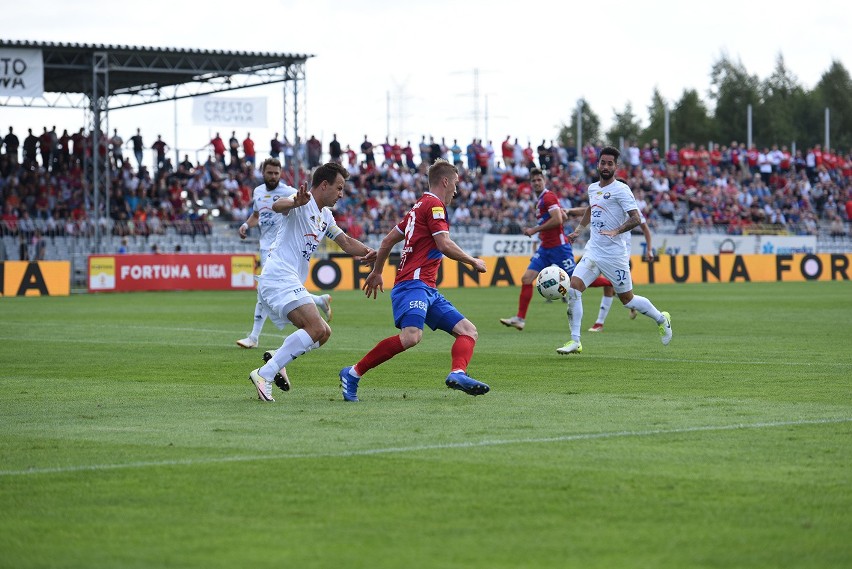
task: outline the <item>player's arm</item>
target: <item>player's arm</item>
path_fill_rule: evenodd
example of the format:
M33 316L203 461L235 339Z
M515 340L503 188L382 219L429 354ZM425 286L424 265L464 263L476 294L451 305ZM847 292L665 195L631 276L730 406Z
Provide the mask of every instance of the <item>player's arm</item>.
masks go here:
M604 230L599 233L604 236L614 237L622 233L630 231L641 223L641 220L638 209L627 211L628 219L617 228L613 230Z
M469 265L481 273L486 272L486 267L484 261L478 258L472 257L459 247L456 243L452 241L447 232L440 232L433 235L433 238L439 251L447 257L458 262Z
M549 218L545 223L534 227L524 229L524 234L531 238L536 233L561 226L564 222L562 207L554 206L548 210Z
M563 217L565 222L569 221L567 217L582 216L588 208L584 207L577 207L573 208L562 208Z
M572 233L567 236L568 241L572 243L576 240L589 224L591 215L590 212L590 208L586 208L583 214L580 222L577 226Z
M367 297L371 296L375 299L378 291L383 291L383 278L382 273L386 262L393 247L404 239L404 234L399 231L395 226L383 239L378 250L375 253L375 258L372 270L366 278L362 287Z
M291 210L297 207L303 206L309 202L311 198L308 188L307 181L306 183L301 184L296 194L292 196L279 198L279 199L272 203L272 208L276 213L287 214Z
M255 211L249 217L239 228L239 234L241 239L245 239L247 234L248 229L253 227L257 227L259 223L259 212Z
M341 248L345 252L351 255L357 260L363 261L369 263L375 259L376 255L376 251L367 246L358 240L349 236L345 233L340 233L334 240Z

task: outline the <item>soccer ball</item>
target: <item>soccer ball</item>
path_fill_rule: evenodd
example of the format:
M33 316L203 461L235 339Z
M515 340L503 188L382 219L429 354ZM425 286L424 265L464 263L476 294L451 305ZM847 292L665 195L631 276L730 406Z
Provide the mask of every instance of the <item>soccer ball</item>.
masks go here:
M539 272L536 281L536 288L543 298L550 300L559 300L567 294L569 285L569 276L564 270L555 265L551 265Z

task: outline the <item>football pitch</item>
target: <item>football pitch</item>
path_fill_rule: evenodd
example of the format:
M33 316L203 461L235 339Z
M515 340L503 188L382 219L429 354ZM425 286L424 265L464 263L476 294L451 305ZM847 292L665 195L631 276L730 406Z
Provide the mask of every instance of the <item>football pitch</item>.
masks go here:
M523 332L501 326L497 319L516 313L518 288L449 289L442 292L479 327L479 339L468 374L491 385L492 392L476 398L445 388L451 337L427 331L421 344L368 373L360 383L360 403L343 403L336 374L393 332L388 293L373 301L354 291L334 293L330 343L288 365L292 391L274 391L276 403L261 403L247 377L266 349L279 347L283 335L267 321L259 350L241 350L233 343L249 331L254 292L145 293L0 300L0 568L238 568L242 567L467 568L847 568L852 566L852 284L845 282L643 286L636 289L672 315L674 340L662 347L655 324L641 315L632 321L616 299L602 334L589 333L600 299L599 288L584 293L583 354L559 357L554 350L569 339L565 306L534 297Z

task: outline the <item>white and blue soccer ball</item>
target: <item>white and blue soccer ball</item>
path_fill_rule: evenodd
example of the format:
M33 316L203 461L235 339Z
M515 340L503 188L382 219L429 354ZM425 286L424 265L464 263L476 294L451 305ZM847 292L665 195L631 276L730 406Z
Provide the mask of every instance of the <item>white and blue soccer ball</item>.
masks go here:
M555 265L551 265L540 271L536 279L536 288L543 298L550 300L560 300L567 294L570 282L568 274L562 269Z

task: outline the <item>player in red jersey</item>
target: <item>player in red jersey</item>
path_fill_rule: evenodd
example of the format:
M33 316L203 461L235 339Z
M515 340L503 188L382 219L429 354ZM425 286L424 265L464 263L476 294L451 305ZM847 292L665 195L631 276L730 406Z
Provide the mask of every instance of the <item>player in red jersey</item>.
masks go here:
M382 340L355 365L343 368L339 374L343 397L347 401L358 401L357 392L358 384L364 373L421 342L424 324L435 330L440 329L455 337L451 352L452 359L451 370L445 381L447 386L475 396L487 393L491 387L468 376L466 372L477 338L477 330L473 323L462 315L437 289L437 273L444 256L472 267L482 274L486 271L485 261L469 255L450 239L446 207L454 197L459 178L457 168L443 159L438 159L428 169L429 188L400 223L393 228L381 243L373 269L366 279L363 289L368 297L376 298L377 292L383 290L383 269L393 247L404 239L401 257L394 285L390 294L395 325L401 333Z
M540 235L540 244L535 254L531 257L529 266L522 276L522 282L517 315L507 318L501 318L500 322L505 326L523 330L525 326L525 318L533 293L533 284L539 272L547 266L556 265L572 276L575 263L572 247L563 231L562 225L564 221L563 211L556 195L545 187L546 182L542 170L533 167L530 172L530 184L533 190L538 196L536 214L538 225L524 229L524 234L531 237L537 233Z

